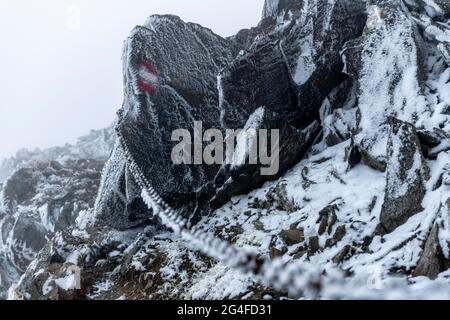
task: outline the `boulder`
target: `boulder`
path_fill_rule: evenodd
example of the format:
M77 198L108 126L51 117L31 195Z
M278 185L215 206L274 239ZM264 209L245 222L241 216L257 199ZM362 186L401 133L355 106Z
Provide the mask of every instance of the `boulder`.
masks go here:
M319 117L319 110L323 100L338 85L346 78L341 74L344 65L339 53L345 43L360 36L363 30L366 18L365 2L343 0L331 2L316 0L311 2L295 1L266 1L264 17L280 14L278 25L272 33L256 39L254 44L221 73L220 79L222 123L226 128L241 128L249 115L262 106L279 113L296 128L304 128ZM289 9L290 15L282 16L283 9Z
M43 225L26 213L22 213L15 221L14 225L9 235L9 240L7 243L7 256L12 263L20 272L24 272L30 263L36 258L37 254L44 246L47 242L46 235L47 231Z
M262 23L255 28L245 30L226 40L195 24L186 23L176 16L151 16L144 25L136 28L125 43L124 52L125 97L116 128L121 144L117 146L104 173L96 208L97 218L116 228L125 229L137 226L146 221L142 203L135 191L139 189L132 180L124 157L125 149L133 158L145 177L163 199L183 214L192 216L192 212L206 211L221 206L233 196L250 190L278 177L302 158L318 133L319 110L324 98L346 78L342 73L343 63L339 53L346 42L361 35L366 17L364 1L343 0L327 3L317 0L309 4L298 1L266 2ZM259 165L210 165L190 164L174 165L171 152L176 143L171 140L173 130L185 129L192 134L196 120L202 120L203 128L242 129L261 108L265 110L264 124L257 129L276 129L281 131L280 173L269 177L259 174ZM284 15L288 10L293 15ZM211 181L215 181L215 191Z
M338 212L339 210L338 204L334 203L329 205L323 209L319 212L319 218L317 222L318 224L319 222L319 229L318 231L319 235L323 235L326 231L330 236L334 225L337 221L337 217L336 212Z
M304 241L305 239L304 235L304 231L300 229L292 228L293 229L283 230L280 234L280 236L287 245L293 245L298 244Z
M386 188L384 201L380 218L381 225L388 234L404 223L413 215L423 210L421 204L426 191L425 184L429 177L429 169L423 156L418 136L415 128L412 124L392 118L390 120L390 131L388 143L387 156Z
M442 252L439 241L439 227L435 224L432 229L428 237L426 242L420 259L413 273L413 276L425 276L431 279L436 279L439 274L446 269L444 269L445 264L444 263L445 259Z

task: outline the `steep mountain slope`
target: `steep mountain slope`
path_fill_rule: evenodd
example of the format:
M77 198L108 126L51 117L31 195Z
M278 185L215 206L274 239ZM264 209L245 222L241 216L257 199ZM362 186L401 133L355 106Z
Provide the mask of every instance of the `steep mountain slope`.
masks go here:
M266 0L262 23L227 40L215 35L211 31L173 16L153 16L133 31L124 48L125 99L116 128L118 141L104 170L95 208L89 198L85 206L64 228L53 229L54 223L40 223L38 227L50 229L51 239L37 255L6 255L5 265L15 265L2 273L24 274L10 289L9 297L19 299L134 299L191 298L198 299L251 298L406 299L450 299L450 11L445 1L421 0ZM260 175L261 165L174 165L170 159L173 142L170 138L172 130L182 128L192 132L198 119L204 121L205 128L215 127L220 132L230 128L280 129L280 173L274 176ZM20 193L3 201L5 213L24 210L38 180L25 168L16 172ZM239 269L227 264L232 258L228 253L245 252ZM70 174L76 176L88 169L75 167ZM196 222L195 230L183 218ZM164 201L175 209L165 208ZM44 213L40 221L49 220Z
M93 209L96 194L99 186L102 168L111 151L114 141L114 131L110 128L105 130L93 131L88 135L79 139L76 145L71 145L39 151L29 152L25 150L19 152L16 157L5 161L9 168L13 169L0 191L0 272L1 276L0 291L0 296L5 297L9 286L18 280L48 241L56 232L64 230L72 226L80 213Z
M93 130L87 135L79 138L75 145L66 144L65 146L51 148L43 150L37 149L31 151L26 149L23 149L17 152L15 156L7 159L3 159L0 165L0 183L5 181L12 173L22 165L31 160L48 159L64 162L67 159L95 159L102 160L107 159L110 155L111 149L114 143L114 131L112 127L100 130Z

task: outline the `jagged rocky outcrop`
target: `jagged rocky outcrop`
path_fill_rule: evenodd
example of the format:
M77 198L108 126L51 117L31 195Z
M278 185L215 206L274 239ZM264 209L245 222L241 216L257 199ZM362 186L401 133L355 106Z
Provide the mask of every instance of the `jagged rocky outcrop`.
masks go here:
M186 23L173 16L151 16L145 25L134 30L124 49L125 99L117 129L149 181L170 205L188 212L200 207L206 211L211 198L214 207L224 204L233 196L260 186L266 181L276 179L302 157L316 138L318 131L314 122L319 120L319 111L322 101L346 76L342 73L343 63L339 53L345 43L361 35L366 17L365 4L361 1L339 1L335 3L287 1L271 14L266 16L257 28L240 32L236 37L224 39L197 25ZM183 128L193 132L195 120L203 120L203 128L234 129L242 129L258 108L265 108L272 119L259 129L281 129L284 141L280 153L281 167L278 173L267 178L257 173L257 168L250 174L248 165L230 167L227 163L219 170L218 166L198 165L174 165L171 160L171 151L175 144L171 139L171 131ZM133 181L129 181L123 155L118 145L109 165L112 169L104 174L105 179L97 203L98 218L108 221L117 228L126 228L138 225L146 219L139 212L143 204L126 190L133 189ZM277 12L288 10L294 15L276 21ZM286 119L286 129L278 126Z
M14 280L9 297L20 299L190 299L267 298L292 297L291 293L264 287L253 278L199 253L205 243L195 246L170 233L143 203L124 149L133 156L149 182L170 205L188 217L198 212L197 227L239 247L249 248L267 260L280 259L309 271L298 274L296 282L307 283L314 278L314 288L301 293L302 297L331 299L450 298L450 229L449 208L450 188L450 68L446 51L450 26L446 1L398 0L332 1L266 0L261 24L227 39L214 35L211 31L173 16L153 16L142 26L135 29L125 43L124 54L125 99L116 128L120 137L104 170L94 211L90 202L71 225L47 234L51 239L35 257L18 282L19 268L0 268L0 273ZM262 165L249 165L237 161L222 165L174 165L170 159L172 147L179 141L171 141L172 129L187 129L192 136L195 121L201 121L205 129L276 129L280 132L280 172L272 177L261 175ZM19 172L13 185L23 186L3 204L2 236L11 234L17 210L37 189L33 171ZM241 134L231 159L249 159L254 141ZM18 260L0 256L5 266ZM8 182L3 188L3 194L11 194ZM74 271L79 273L80 284L75 282Z
M38 254L55 234L72 226L80 213L92 209L100 181L102 168L109 154L106 150L110 149L114 136L111 129L93 131L90 135L80 138L76 145L31 152L22 151L17 157L10 160L15 162L16 169L5 181L0 193L0 266L1 284L0 297L5 297L8 289L27 269L31 262L37 258Z
M263 9L263 16L262 14L263 19L265 18L272 17L270 18L277 17L282 11L287 9L291 6L292 6L293 2L289 0L270 0L266 1L265 1Z
M413 274L416 276L426 276L432 279L436 279L440 272L444 271L444 263L445 259L442 252L439 242L439 229L438 225L434 225L425 244L423 252L421 257L415 270Z
M219 93L217 89L217 74L232 58L236 53L234 42L221 38L207 29L195 24L183 22L180 18L173 16L151 16L144 26L136 27L126 42L123 56L125 80L125 100L116 128L145 175L156 190L169 204L177 208L187 207L192 210L195 206L196 192L213 179L218 169L217 166L187 165L175 165L171 158L173 148L180 141L172 141L172 131L181 129L188 130L194 139L194 121L201 121L204 128L219 128ZM96 208L98 218L109 222L113 226L119 228L132 227L142 221L133 210L143 206L142 200L137 199L135 204L135 197L130 190L134 188L123 155L122 146L117 145L106 169Z
M55 161L44 161L32 162L21 168L7 180L0 198L0 205L3 209L1 246L12 265L20 272L24 272L30 263L47 242L47 238L59 230L63 230L74 224L75 220L80 212L92 208L100 180L101 172L104 162L96 160L72 160L63 165ZM28 182L27 186L19 183L19 181Z
M221 107L223 125L228 128L242 128L248 116L262 106L279 113L294 126L298 128L307 126L318 117L321 104L325 97L344 80L343 70L343 62L340 56L340 51L346 42L359 37L362 33L366 18L365 5L363 1L338 1L334 2L312 1L286 1L280 3L279 11L289 11L291 15L284 16L276 25L273 32L259 38L229 66L221 72L219 85L222 94Z
M402 1L375 0L368 2L368 18L363 36L346 44L343 54L346 63L345 70L351 77L357 81L358 89L358 110L360 117L357 129L361 132L355 136L356 144L359 146L363 161L376 169L384 171L386 167L386 146L389 133L389 127L388 120L391 116L415 124L419 114L429 113L429 107L424 95L424 76L426 72L424 61L426 53L424 47L423 41L417 26L411 18L410 13ZM406 88L410 89L405 95Z

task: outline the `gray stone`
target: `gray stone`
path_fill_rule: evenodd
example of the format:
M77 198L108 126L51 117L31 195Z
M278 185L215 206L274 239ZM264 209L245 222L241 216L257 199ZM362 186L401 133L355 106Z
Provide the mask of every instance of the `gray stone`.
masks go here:
M318 231L319 235L323 235L325 232L329 232L327 233L331 235L332 229L337 221L337 217L336 213L339 209L338 205L335 203L329 205L323 209L319 212L319 218L318 223L320 223L319 225L319 229Z
M294 228L295 229L283 230L280 234L280 236L287 245L294 245L303 242L305 239L303 230Z
M337 227L335 232L332 238L331 239L327 239L325 246L327 248L329 248L334 246L337 244L345 237L346 233L346 229L345 225L340 225L342 226Z
M437 48L438 48L444 58L445 61L448 66L450 66L450 43L446 42L441 42L443 43L438 44Z
M333 263L338 264L342 263L351 253L352 247L351 245L345 245L343 249L338 252L332 259Z
M310 237L308 241L308 255L312 255L316 253L320 250L319 237L317 236L312 236L314 237Z
M387 154L388 158L385 197L380 218L380 222L386 232L390 233L409 219L413 215L423 210L421 205L425 192L425 184L429 177L429 169L423 156L420 143L414 126L408 123L392 118L390 124L390 131Z
M428 237L423 251L421 257L412 275L416 277L421 276L425 276L433 280L437 278L440 272L444 271L444 262L445 260L439 242L439 228L437 224L435 224L432 229Z

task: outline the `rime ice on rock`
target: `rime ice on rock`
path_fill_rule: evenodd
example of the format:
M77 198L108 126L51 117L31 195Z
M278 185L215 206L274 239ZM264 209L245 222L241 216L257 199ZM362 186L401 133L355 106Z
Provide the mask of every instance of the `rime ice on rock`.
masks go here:
M217 36L208 29L192 23L186 23L176 16L151 16L144 26L135 28L125 44L123 58L125 81L125 98L116 129L120 133L132 154L148 179L165 200L175 207L186 210L193 210L196 205L196 192L213 179L218 169L217 166L200 166L176 165L171 162L171 150L177 143L172 140L172 131L179 129L186 129L193 133L194 121L202 121L205 129L218 128L219 124L217 81L217 74L237 53L234 42ZM96 207L96 213L99 219L106 219L110 225L122 229L135 226L142 222L141 216L143 203L135 194L133 190L137 188L124 161L120 146L117 146L104 172L102 185Z
M323 100L333 89L343 81L342 71L343 67L340 51L345 43L360 36L364 27L366 15L364 1L339 1L327 2L316 0L312 1L283 1L279 4L292 14L282 18L268 33L259 36L243 55L238 56L230 65L221 72L220 88L223 98L220 104L222 124L228 128L242 128L248 116L261 106L278 113L297 128L304 128L318 118L318 111ZM266 1L266 7L273 7L277 2Z

